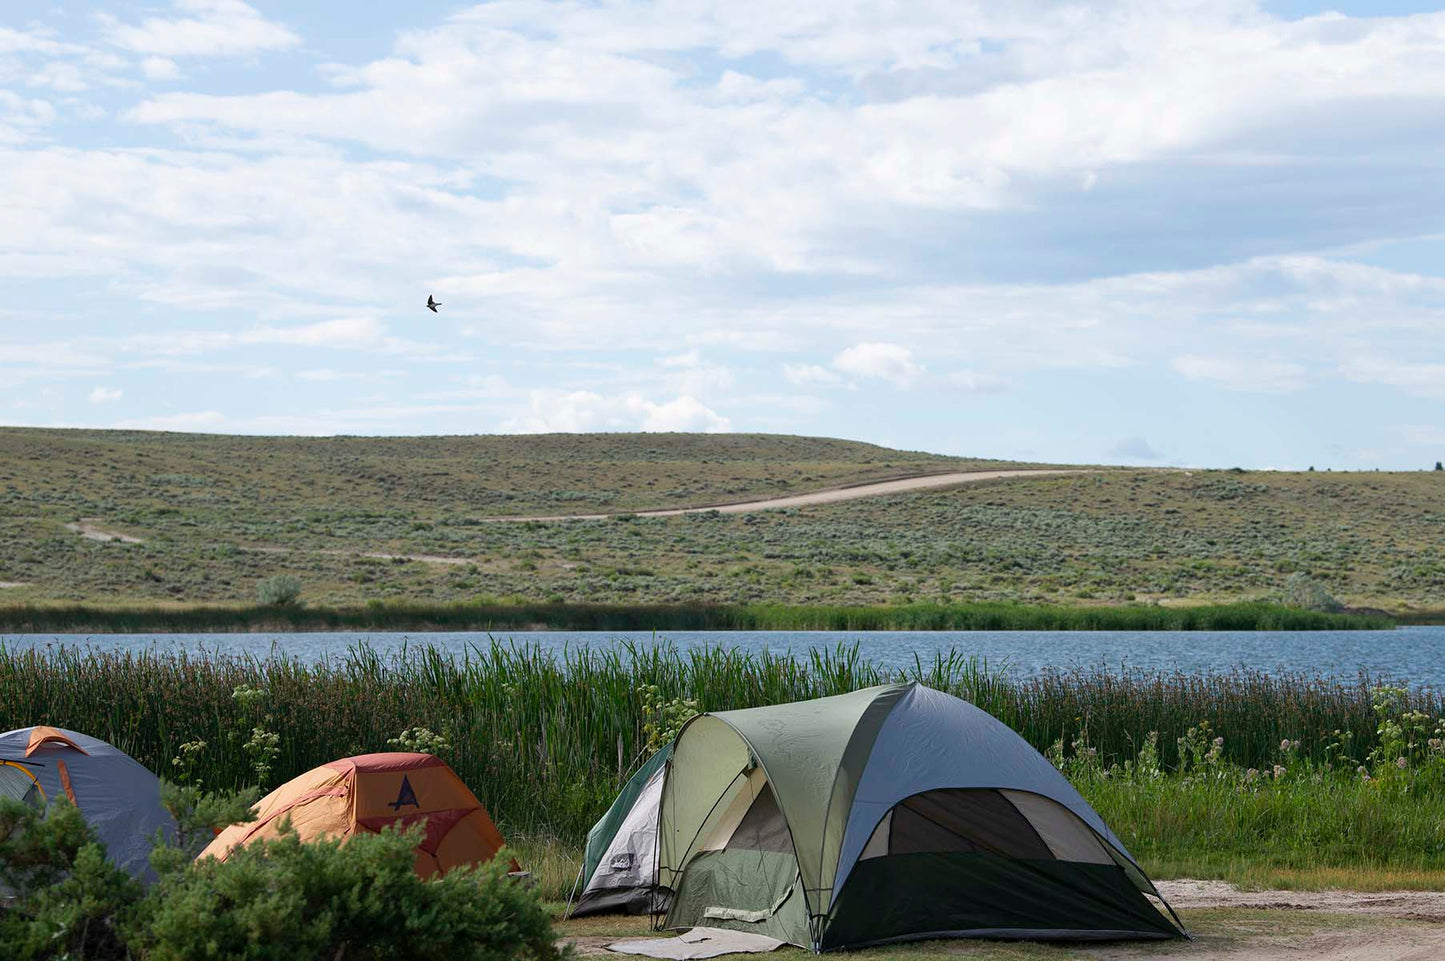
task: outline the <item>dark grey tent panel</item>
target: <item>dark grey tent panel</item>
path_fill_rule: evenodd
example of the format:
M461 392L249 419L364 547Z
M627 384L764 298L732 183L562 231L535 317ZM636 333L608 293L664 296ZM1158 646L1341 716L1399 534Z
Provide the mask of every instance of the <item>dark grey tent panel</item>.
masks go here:
M1176 937L1180 934L1147 900L1080 819L1055 802L1032 795L986 789L940 789L900 801L879 823L840 893L822 937L821 948L947 936L1004 937L1071 940ZM1025 810L1045 825L1041 833Z
M949 937L974 937L1085 940L1178 938L1181 933L1142 896L1119 867L1058 861L1017 859L984 854L939 853L898 855L859 861L842 890L819 946L825 950L896 941Z

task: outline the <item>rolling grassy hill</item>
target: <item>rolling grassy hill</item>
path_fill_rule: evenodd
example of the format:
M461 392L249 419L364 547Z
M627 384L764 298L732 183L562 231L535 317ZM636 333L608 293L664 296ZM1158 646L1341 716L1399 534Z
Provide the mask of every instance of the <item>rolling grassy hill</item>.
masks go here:
M1294 570L1307 571L1346 603L1403 611L1445 607L1445 474L1111 470L1000 481L776 511L556 522L493 523L494 516L628 511L724 503L921 473L1012 466L1003 463L897 451L854 442L770 435L619 434L408 438L264 438L128 432L0 429L0 584L0 603L254 603L259 579L283 573L299 577L310 605L347 605L381 601L444 602L496 598L624 604L781 603L827 605L1004 600L1075 605L1145 601L1192 603L1268 598ZM82 536L85 531L126 534L137 544Z

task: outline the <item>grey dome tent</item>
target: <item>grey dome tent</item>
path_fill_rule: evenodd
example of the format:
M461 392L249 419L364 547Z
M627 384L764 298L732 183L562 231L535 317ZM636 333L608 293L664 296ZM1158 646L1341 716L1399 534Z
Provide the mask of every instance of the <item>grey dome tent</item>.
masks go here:
M661 928L708 926L753 932L817 951L923 938L980 937L1078 940L1188 937L1170 908L1168 918L1145 896L1159 893L1108 827L1054 766L1004 724L971 704L915 683L876 687L818 700L695 716L680 730L662 783L657 830L657 885L674 893Z
M670 743L652 756L629 780L611 807L589 832L582 867L574 890L581 888L581 894L568 912L569 917L612 912L638 914L660 911L666 906L655 885L657 816L666 764L672 753Z
M174 821L160 804L160 783L157 776L116 747L94 737L53 727L39 726L0 733L0 759L9 768L23 769L33 782L26 786L16 777L13 783L26 788L31 803L51 804L64 797L76 806L104 845L109 858L118 867L143 880L154 879L148 860L156 833L174 831Z

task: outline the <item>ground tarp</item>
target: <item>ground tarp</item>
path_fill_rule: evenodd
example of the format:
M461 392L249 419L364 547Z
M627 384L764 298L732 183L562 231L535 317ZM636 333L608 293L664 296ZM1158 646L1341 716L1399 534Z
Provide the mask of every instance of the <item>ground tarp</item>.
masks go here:
M607 945L608 950L618 953L681 961L711 958L729 954L770 952L782 946L785 942L756 934L709 927L697 927L675 938L620 941Z

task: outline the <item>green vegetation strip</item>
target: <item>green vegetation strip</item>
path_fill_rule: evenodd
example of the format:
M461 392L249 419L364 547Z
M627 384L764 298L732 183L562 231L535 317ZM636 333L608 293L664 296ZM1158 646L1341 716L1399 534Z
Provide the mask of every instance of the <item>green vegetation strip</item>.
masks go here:
M0 649L0 730L44 722L104 737L163 775L187 773L211 787L272 786L334 758L386 749L403 731L422 727L445 736L444 755L506 829L580 840L648 750L674 723L678 702L694 701L700 710L725 710L824 696L899 679L900 674L860 658L856 648L810 650L794 656L716 648L681 652L668 645L573 650L557 657L534 647L492 643L458 658L426 645L385 656L363 645L336 661L308 664L280 656L263 660L173 652L115 653L62 645L36 649ZM1274 769L1284 740L1301 742L1296 756L1339 767L1346 753L1362 762L1382 742L1374 688L1365 678L1355 682L1238 672L1213 676L1062 673L1016 681L958 652L916 663L904 676L966 698L1003 720L1041 750L1082 739L1104 764L1136 758L1150 732L1158 732L1159 765L1164 772L1177 771L1182 756L1175 740L1205 721L1223 741L1220 758L1242 769ZM1401 697L1398 710L1436 718L1445 713L1441 695L1422 690ZM272 750L256 729L277 735ZM1348 809L1367 817L1367 805Z
M400 630L484 630L546 628L578 630L1317 630L1386 629L1395 625L1389 617L1373 614L1331 614L1258 602L1169 608L1155 605L1079 607L1001 603L943 604L920 603L878 606L787 605L775 604L720 605L698 604L648 605L551 603L441 604L398 602L329 608L291 605L247 606L156 606L20 605L0 608L0 630L19 632L179 632L290 631L349 629Z

